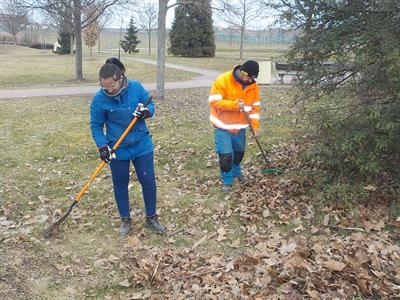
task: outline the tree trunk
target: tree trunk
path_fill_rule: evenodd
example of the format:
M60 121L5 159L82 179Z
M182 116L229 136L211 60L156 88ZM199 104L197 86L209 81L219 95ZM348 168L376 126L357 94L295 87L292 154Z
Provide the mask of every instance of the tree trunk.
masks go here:
M157 39L158 44L157 46L158 50L157 65L157 82L156 87L157 99L160 100L164 99L165 93L165 51L166 29L166 16L167 10L168 0L159 0L158 26Z
M70 33L70 55L74 55L73 51L74 41L74 34Z
M83 80L82 61L82 41L81 12L81 0L74 0L74 8L73 12L74 16L74 24L75 38L76 46L75 67L75 75L76 73L75 79L79 81Z
M243 42L244 38L245 26L243 25L242 27L241 25L240 41L240 59L244 58L243 57Z
M148 54L151 55L151 30L149 30L148 33L148 40L149 44L148 49Z
M98 42L98 53L100 53L100 49L101 39L101 30L99 31Z

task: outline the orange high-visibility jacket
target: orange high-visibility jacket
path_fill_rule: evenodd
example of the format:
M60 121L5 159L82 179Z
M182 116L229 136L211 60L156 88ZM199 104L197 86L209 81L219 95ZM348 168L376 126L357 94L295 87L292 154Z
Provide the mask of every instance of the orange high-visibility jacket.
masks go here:
M248 127L248 123L244 113L240 112L239 100L244 101L244 110L249 113L252 125L254 129L259 129L260 109L260 105L259 90L256 82L251 83L243 89L241 84L235 80L233 73L240 66L236 66L233 70L220 75L214 82L210 91L209 104L211 108L210 115L210 122L216 127L227 130L233 133L237 133L240 129Z

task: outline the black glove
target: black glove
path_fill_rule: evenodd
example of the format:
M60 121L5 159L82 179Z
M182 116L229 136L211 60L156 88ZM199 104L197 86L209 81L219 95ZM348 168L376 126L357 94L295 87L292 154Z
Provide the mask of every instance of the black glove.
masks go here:
M114 154L112 150L109 146L104 146L100 148L99 147L99 151L101 160L102 160L107 163L110 163L112 159L116 158L115 152Z
M150 112L148 108L146 107L144 107L142 103L139 103L134 112L133 115L138 118L143 119L143 120L149 117L150 117Z

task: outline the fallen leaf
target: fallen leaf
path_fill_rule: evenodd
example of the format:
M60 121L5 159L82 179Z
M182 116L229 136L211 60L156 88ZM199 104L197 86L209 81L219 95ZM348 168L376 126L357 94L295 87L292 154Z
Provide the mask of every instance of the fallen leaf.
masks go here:
M377 187L376 187L372 185L368 185L363 188L368 191L372 191L372 192L377 190Z
M329 260L325 262L324 263L325 267L326 267L331 271L335 271L340 272L347 266L344 263L333 260Z
M192 246L192 250L194 250L202 243L207 239L208 235L203 236L200 240L199 240Z
M235 248L236 249L240 247L240 239L237 239L230 244L229 245L231 248Z
M279 252L284 255L285 255L295 250L295 249L297 245L296 241L293 241L293 242L286 244L284 244L280 247Z
M330 225L329 224L330 215L328 214L327 213L324 217L323 221L323 225L326 226Z
M119 286L126 287L130 287L130 283L129 283L128 279L126 279L118 283Z
M222 227L220 227L217 231L218 234L217 241L222 241L226 239L225 235L226 233L225 229Z
M138 247L140 243L139 239L135 236L128 236L127 239L129 246L133 248L134 249L138 248Z

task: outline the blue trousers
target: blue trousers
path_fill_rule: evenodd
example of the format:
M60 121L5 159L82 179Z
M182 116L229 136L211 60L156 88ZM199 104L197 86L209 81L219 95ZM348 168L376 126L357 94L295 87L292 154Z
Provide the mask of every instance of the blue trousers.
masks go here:
M142 192L147 216L152 216L156 215L156 185L154 167L154 159L153 152L136 158L132 160L137 176L142 188ZM129 178L130 160L115 160L110 163L115 200L121 218L130 217L130 207L128 193Z
M233 178L236 177L241 176L241 172L240 163L235 158L235 154L240 153L244 154L246 143L246 130L244 129L239 130L237 134L234 134L228 131L218 128L214 128L215 148L220 157L221 177L224 184L233 184ZM227 169L221 166L221 156L228 156L229 154L231 166L229 171L223 171L223 169Z

